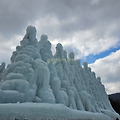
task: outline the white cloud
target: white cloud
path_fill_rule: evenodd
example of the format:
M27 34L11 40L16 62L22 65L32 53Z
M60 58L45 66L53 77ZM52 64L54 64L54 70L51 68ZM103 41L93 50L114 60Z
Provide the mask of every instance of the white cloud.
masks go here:
M59 43L59 42L63 44L63 46L67 46L66 48L68 48L68 46L73 47L71 48L75 51L77 51L73 49L77 49L79 52L77 53L81 54L79 56L76 52L75 54L81 58L83 58L89 55L89 54L93 54L95 55L100 53L113 47L116 47L120 41L117 35L118 25L119 27L118 22L113 22L112 24L106 25L102 24L101 22L97 24L97 25L90 29L81 29L81 24L78 24L80 21L79 22L75 15L70 19L62 20L53 14L49 14L51 15L46 15L45 17L37 19L33 24L37 27L37 36L38 40L42 33L47 34L51 42L55 47L55 44Z
M107 93L110 94L117 93L118 92L119 94L120 90L120 81L116 82L114 82L106 83L105 85Z
M12 54L13 51L15 51L17 45L18 46L19 45L21 40L22 40L22 36L18 35L17 35L13 36L13 37L8 40L10 41L7 41L4 37L0 36L0 40L1 38L2 40L0 44L1 45L0 50L0 64L3 62L7 63L6 64L10 63L10 58Z
M55 47L58 42L62 43L65 49L69 51L74 51L77 57L82 58L86 57L90 54L98 54L111 48L111 47L115 47L120 44L120 23L119 25L120 18L119 14L120 8L120 0L114 0L116 1L110 0L51 0L36 0L10 0L12 1L4 0L0 0L0 18L1 16L0 23L0 62L5 61L8 63L10 57L16 46L17 46L24 35L24 31L29 24L35 25L37 29L37 39L40 39L41 34L47 34L49 39L53 45L52 49L55 53ZM118 66L116 63L120 63L116 57L118 57L117 55L112 58L106 57L105 59L101 59L97 61L92 65L96 72L100 73L100 77L102 74L103 81L108 80L109 73L110 72L111 76L110 80L111 79L116 81L119 80L119 75L117 78L117 74ZM112 85L114 83L111 81L108 85L106 81L106 86ZM105 70L103 74L101 68ZM114 88L111 89L107 91L113 90ZM116 54L118 53L113 53Z
M98 4L99 0L92 0L91 3L92 5L96 4L94 5Z
M51 41L53 44L57 44L58 42L62 43L62 44L65 48L66 49L69 51L70 49L74 51L72 52L75 52L76 56L80 57L78 58L83 58L89 55L89 54L93 54L95 55L107 50L113 47L117 47L118 44L117 44L119 40L117 38L113 37L110 38L110 37L106 35L107 36L101 36L103 37L99 38L94 30L88 30L84 31L80 31L73 34L75 35L69 35L68 38L63 38L64 40L63 42L62 38L54 39Z
M104 58L96 60L95 63L89 65L92 69L92 70L96 72L97 76L101 76L103 84L105 85L106 89L107 92L110 93L116 92L120 92L120 50L117 51L112 53L108 56Z
M2 34L6 40L6 41L10 41L9 36L13 37L18 34L23 34L22 31L30 24L32 24L36 26L38 33L37 31L37 36L38 40L39 40L42 33L47 34L52 43L56 43L55 42L57 38L57 41L63 43L63 46L71 46L76 49L81 53L81 57L84 57L90 54L97 54L104 51L116 46L117 45L119 40L120 27L119 20L120 22L119 11L120 7L119 0L114 1L110 0L105 0L107 1L101 0L87 0L83 1L79 0L77 1L69 0L60 1L62 0L53 0L52 2L48 0L43 1L41 0L29 0L29 7L28 5L28 1L20 0L22 1L15 0L11 0L13 1L0 1L0 17L1 15L0 23L1 25L0 34ZM11 39L12 40L15 38Z

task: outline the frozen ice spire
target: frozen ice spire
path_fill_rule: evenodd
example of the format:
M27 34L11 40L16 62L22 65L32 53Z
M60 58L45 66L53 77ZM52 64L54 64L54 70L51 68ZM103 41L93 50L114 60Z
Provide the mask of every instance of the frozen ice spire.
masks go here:
M23 39L27 39L32 42L32 41L36 40L36 28L35 27L30 25L30 26L27 27L26 32L26 33Z
M42 34L39 42L40 52L42 60L46 62L51 59L52 59L53 55L52 54L51 48L51 44L48 39L48 36L44 34L43 35Z
M75 53L71 52L69 54L69 59L74 60L74 54Z
M62 44L58 43L56 47L56 52L54 56L56 58L62 59L64 57L63 48Z
M51 48L51 44L48 39L48 36L44 34L41 37L39 42L37 41L36 36L36 28L33 26L27 26L26 33L23 39L20 43L20 46L17 46L11 57L11 65L10 63L4 71L4 63L0 67L0 72L2 72L2 82L0 82L0 103L5 103L28 102L37 102L57 104L57 103L62 104L73 109L82 110L93 112L101 112L101 109L113 111L113 110L108 100L107 95L105 92L105 88L101 83L100 77L96 78L95 74L88 66L88 62L84 62L82 68L80 64L80 60L75 60L74 53L70 52L67 59L67 52L63 48L62 44L58 43L56 47L56 52L53 58ZM48 64L48 60L50 61Z

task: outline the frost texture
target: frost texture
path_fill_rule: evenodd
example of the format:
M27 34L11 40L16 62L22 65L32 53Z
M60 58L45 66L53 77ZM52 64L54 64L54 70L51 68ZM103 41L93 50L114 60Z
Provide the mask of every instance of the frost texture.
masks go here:
M97 113L103 113L109 116L111 115L110 112L115 116L116 114L111 106L106 93L104 87L101 82L101 78L99 77L96 78L95 73L91 71L91 68L89 68L87 62L83 62L83 67L81 67L80 60L75 60L74 53L72 52L67 55L67 52L64 50L62 45L59 42L56 47L56 51L55 55L52 55L51 44L48 39L47 35L42 35L39 43L36 38L36 28L33 26L28 26L25 35L23 39L20 43L20 46L17 46L11 57L11 63L5 69L5 63L2 63L0 67L0 81L1 79L0 88L0 103L6 103L29 102L50 103L54 104L58 103L63 105L69 108L81 111L87 111Z
M119 116L114 114L110 111L105 111L104 110L105 114L101 113L96 113L74 110L67 107L61 104L55 104L41 103L19 103L15 104L4 104L0 105L0 119L3 120L35 120L116 120L116 115L119 119ZM110 114L110 117L106 115L109 114ZM7 117L9 119L6 119L6 115Z

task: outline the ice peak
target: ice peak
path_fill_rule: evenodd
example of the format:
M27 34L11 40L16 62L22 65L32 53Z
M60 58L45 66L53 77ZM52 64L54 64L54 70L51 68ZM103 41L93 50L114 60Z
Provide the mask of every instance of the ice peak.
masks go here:
M20 43L20 46L17 46L11 57L11 62L5 70L5 64L0 65L0 79L4 80L0 84L0 103L9 103L14 102L12 103L23 102L30 102L49 103L56 104L58 103L71 108L72 109L76 109L80 111L87 111L92 112L101 113L101 109L108 110L114 112L110 104L104 87L101 83L100 77L96 78L95 73L91 71L89 67L87 62L83 62L83 68L80 64L80 60L75 60L74 53L70 52L67 59L67 53L64 49L61 43L58 43L56 47L56 52L53 57L51 49L51 44L48 39L48 36L44 34L41 37L39 43L36 38L36 28L33 26L27 26L26 33L23 39Z

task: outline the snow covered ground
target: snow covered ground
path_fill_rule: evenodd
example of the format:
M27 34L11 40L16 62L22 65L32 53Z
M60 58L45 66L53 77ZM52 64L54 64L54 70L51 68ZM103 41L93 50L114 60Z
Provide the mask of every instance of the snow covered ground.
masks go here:
M0 120L32 120L64 120L116 120L116 119L113 115L112 117L114 118L111 118L104 114L100 113L94 113L83 111L74 110L65 106L61 104L57 104L39 103L19 103L15 104L16 103L12 104L0 104ZM108 115L110 113L108 112L107 112ZM107 113L105 112L104 110L104 113Z

